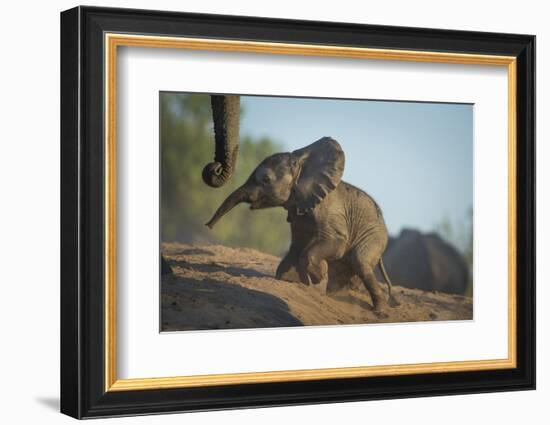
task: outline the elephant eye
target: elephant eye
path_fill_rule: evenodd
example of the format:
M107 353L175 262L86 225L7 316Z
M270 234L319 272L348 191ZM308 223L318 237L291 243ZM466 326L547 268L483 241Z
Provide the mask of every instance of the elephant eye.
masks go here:
M255 178L259 185L266 185L271 183L272 179L271 173L267 169L262 167L263 168L259 168L256 172Z

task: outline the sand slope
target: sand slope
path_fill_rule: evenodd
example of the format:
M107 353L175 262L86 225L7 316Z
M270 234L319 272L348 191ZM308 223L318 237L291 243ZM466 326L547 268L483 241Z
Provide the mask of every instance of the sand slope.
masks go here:
M467 297L422 291L394 286L394 294L401 304L388 310L386 315L377 315L372 310L370 295L359 287L346 288L326 296L322 287L280 281L273 277L280 258L250 249L235 249L217 245L189 245L172 243L162 245L163 254L175 273L162 278L162 331L210 329L224 329L313 325L327 325L472 319L472 299Z

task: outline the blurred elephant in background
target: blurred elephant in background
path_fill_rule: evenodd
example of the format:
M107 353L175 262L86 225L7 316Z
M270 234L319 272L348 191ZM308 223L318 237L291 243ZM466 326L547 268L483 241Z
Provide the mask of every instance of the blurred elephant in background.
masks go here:
M424 234L416 230L404 229L397 238L391 238L384 254L384 261L394 283L409 288L414 288L429 291L436 291L464 295L470 279L469 267L461 253L435 233Z
M212 114L214 126L215 153L213 162L208 163L203 169L202 174L203 181L209 186L216 188L221 187L230 180L234 172L238 154L239 142L240 100L240 96L232 95L211 95L211 100ZM168 274L172 272L171 267L161 254L161 274Z

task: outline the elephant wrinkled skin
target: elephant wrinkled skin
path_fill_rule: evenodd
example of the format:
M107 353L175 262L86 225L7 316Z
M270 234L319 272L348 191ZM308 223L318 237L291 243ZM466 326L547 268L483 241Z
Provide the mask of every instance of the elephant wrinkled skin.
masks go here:
M211 102L214 126L215 142L215 156L214 161L205 166L202 173L203 181L208 185L212 187L220 187L229 181L233 175L238 155L239 139L240 101L240 97L235 95L211 95Z

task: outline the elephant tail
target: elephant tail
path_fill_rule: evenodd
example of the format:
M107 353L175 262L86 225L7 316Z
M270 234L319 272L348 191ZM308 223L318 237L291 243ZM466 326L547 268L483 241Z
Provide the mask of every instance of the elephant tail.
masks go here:
M382 258L381 257L378 264L381 272L386 282L388 288L389 300L390 305L395 306L399 305L400 304L395 298L392 294L392 284L390 279L386 271Z

